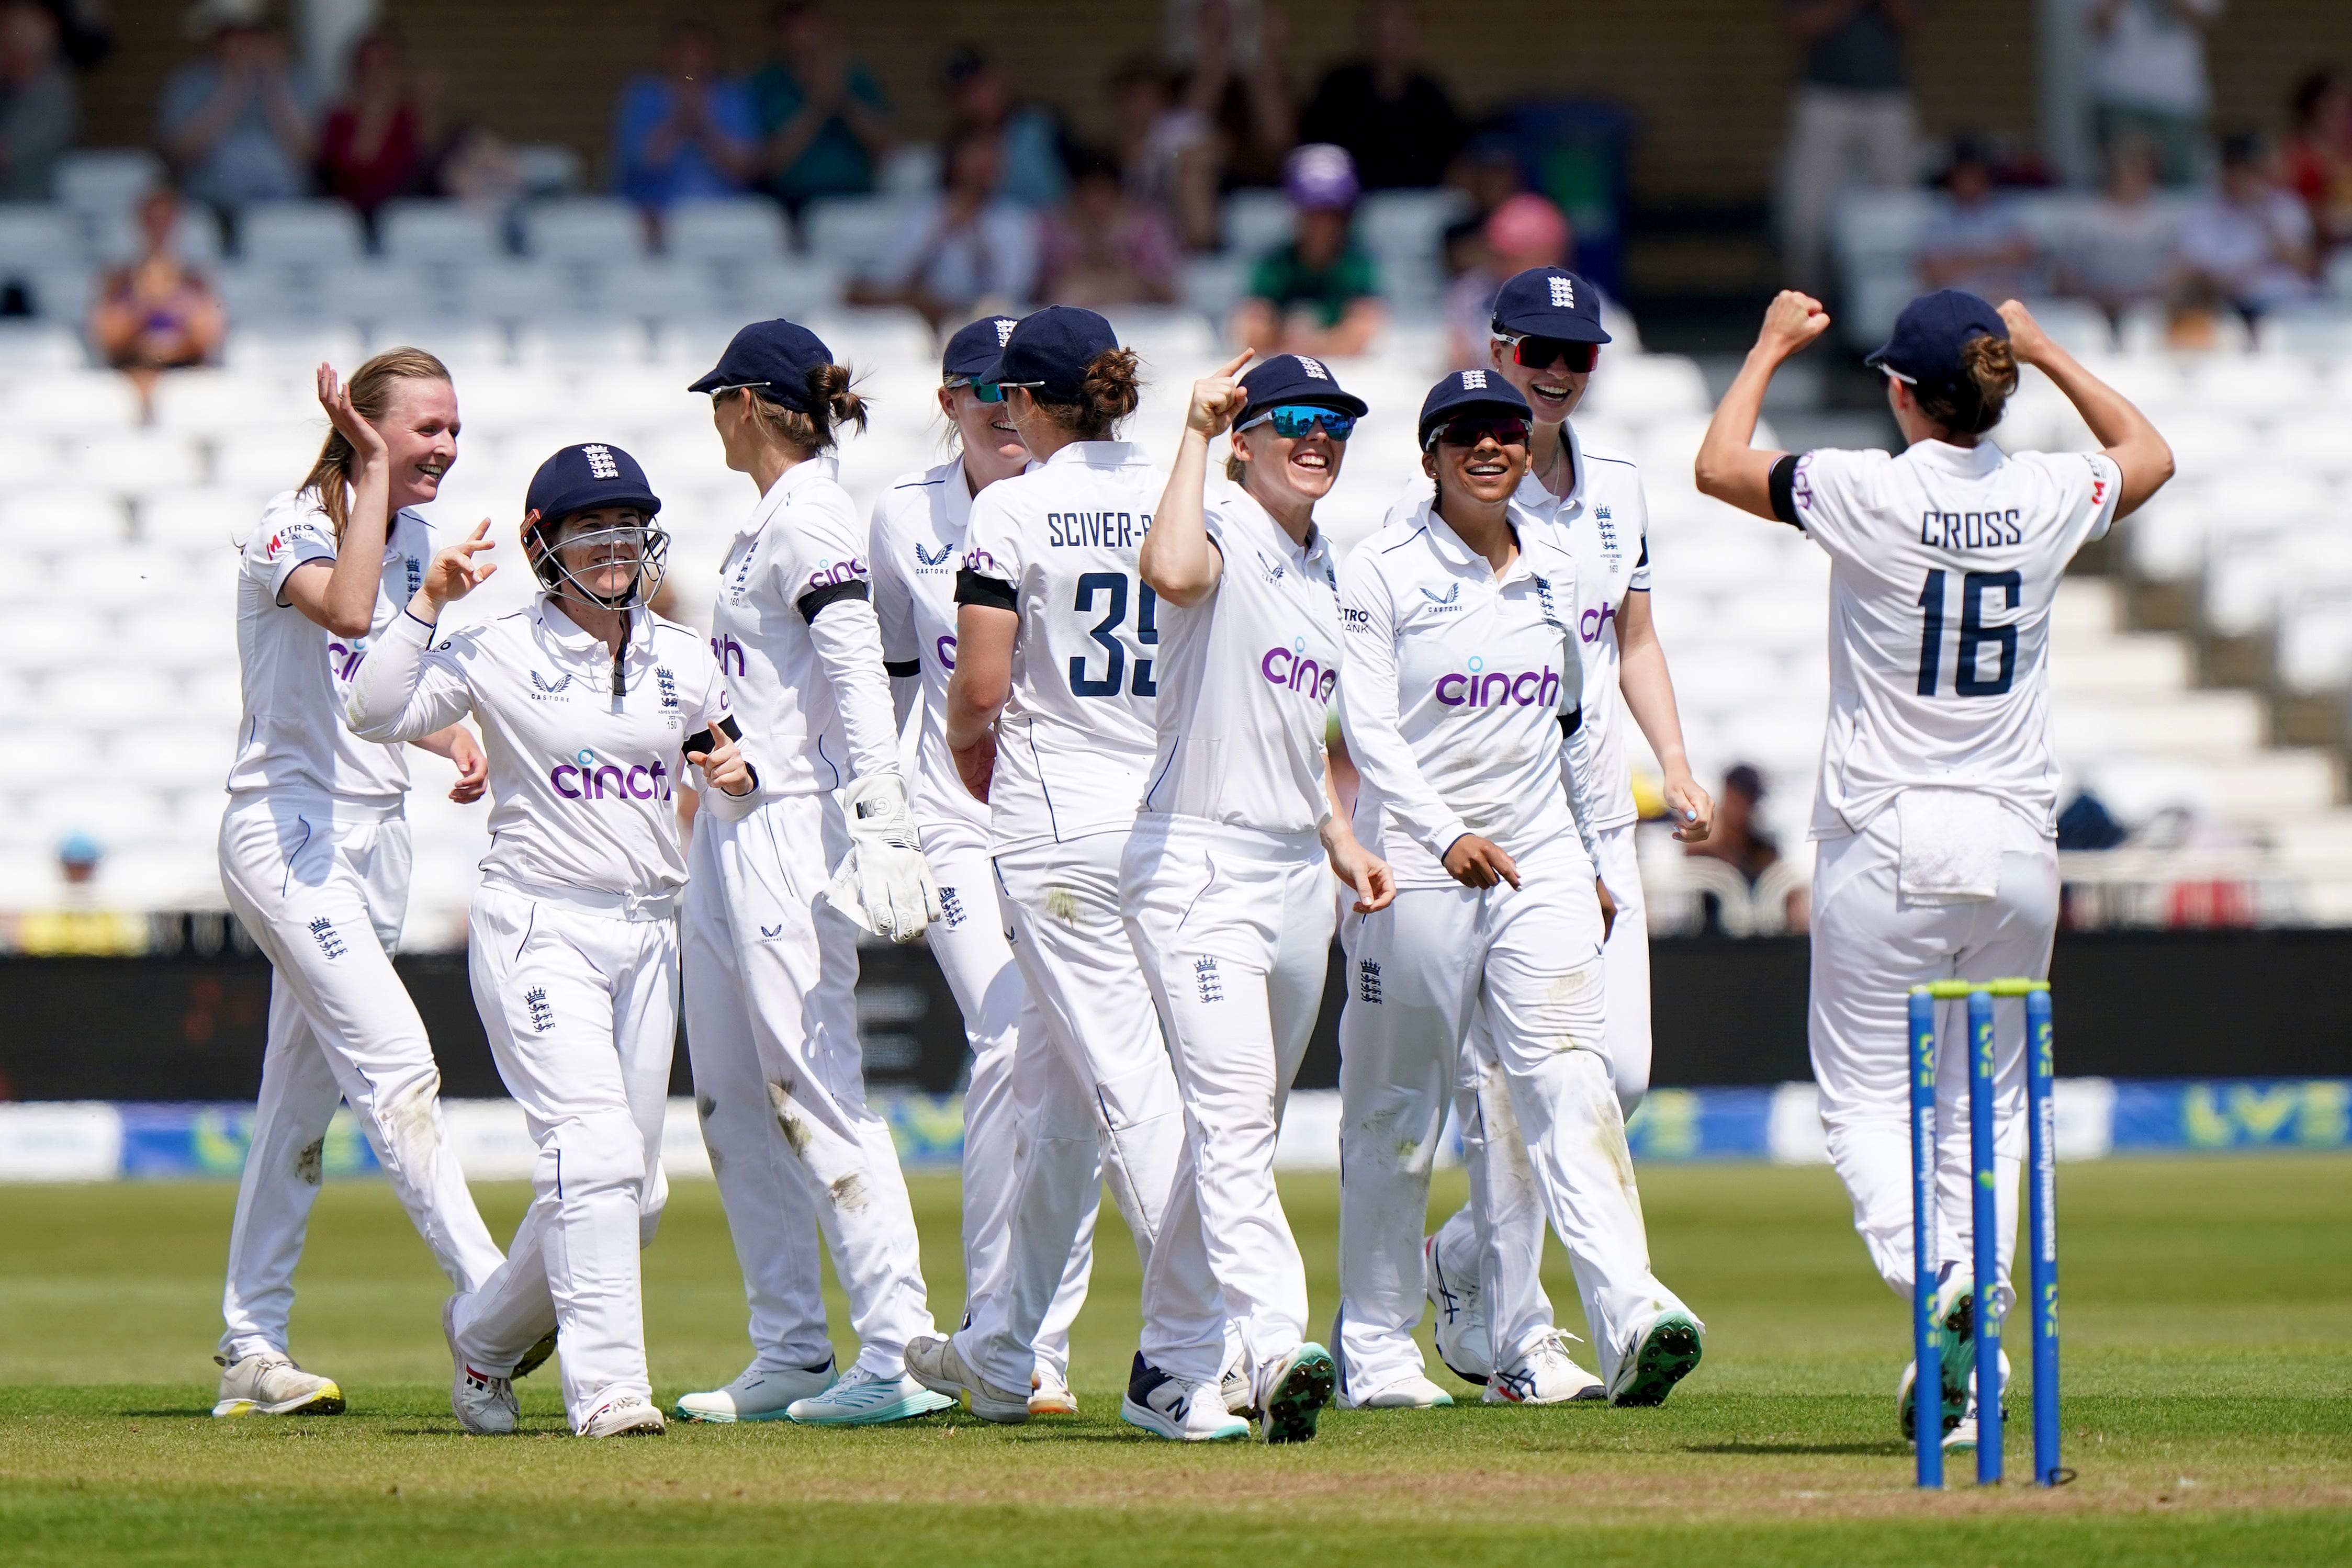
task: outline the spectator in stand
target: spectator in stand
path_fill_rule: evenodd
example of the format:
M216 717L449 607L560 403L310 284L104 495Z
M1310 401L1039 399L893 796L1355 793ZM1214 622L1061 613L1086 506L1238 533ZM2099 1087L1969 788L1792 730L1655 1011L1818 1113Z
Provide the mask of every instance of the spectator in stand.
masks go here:
M1367 190L1437 186L1465 136L1467 127L1443 86L1418 66L1415 17L1405 0L1370 0L1358 13L1363 57L1337 66L1325 76L1299 119L1299 137L1307 142L1328 142L1346 147L1355 161L1360 180Z
M2259 137L2235 134L2223 141L2219 188L2189 209L2180 219L2179 243L2181 269L2188 289L2227 304L2250 320L2276 307L2312 297L2317 257L2312 217L2301 201L2277 184L2272 174L2270 152Z
M990 311L1018 315L1034 296L1039 259L1039 220L1035 212L1001 198L1001 141L985 131L967 135L948 148L942 189L912 216L876 273L851 285L850 301L859 305L906 305L920 312L936 329L951 318L961 321Z
M1749 907L1737 910L1728 905L1737 894L1730 886L1702 887L1709 928L1727 936L1804 931L1808 926L1810 892L1801 881L1793 882L1784 873L1767 881L1768 873L1784 859L1775 840L1757 824L1756 810L1767 793L1759 770L1743 762L1726 770L1712 831L1704 840L1684 844L1685 856L1724 862L1738 874Z
M1277 63L1287 34L1286 17L1269 6L1260 10L1254 51L1238 36L1232 0L1200 0L1194 15L1193 50L1184 99L1186 106L1216 130L1221 183L1225 190L1277 186L1283 183L1286 157L1297 141L1296 111Z
M175 255L174 236L182 211L181 200L167 187L152 191L141 201L138 215L144 249L136 260L110 271L101 283L89 321L89 337L108 364L123 371L146 401L165 371L201 365L216 356L226 332L225 313L208 280Z
M774 54L749 80L763 148L764 188L795 216L808 201L825 196L866 193L875 188L877 164L892 150L896 138L888 102L871 70L842 51L816 0L779 0L768 12Z
M977 133L996 137L1003 176L1000 197L1015 204L1040 211L1058 206L1069 192L1070 172L1066 165L1066 135L1055 114L1036 103L1016 103L1002 70L983 54L970 46L960 46L949 54L941 73L950 115L950 141Z
M436 193L478 211L503 233L508 231L522 201L530 193L529 176L509 144L484 124L467 120L450 132L428 183Z
M1066 207L1044 219L1041 297L1057 303L1103 311L1120 305L1171 303L1177 298L1178 248L1167 217L1158 207L1129 196L1122 187L1118 166L1107 154L1083 150L1072 158L1072 189Z
M1295 237L1261 256L1253 269L1245 298L1236 314L1232 333L1263 360L1276 352L1292 352L1317 358L1346 358L1365 353L1384 319L1375 264L1352 234L1353 206L1360 190L1346 150L1326 142L1297 148L1288 161L1285 185L1296 213Z
M417 193L429 178L428 155L439 141L436 90L417 91L412 88L398 36L381 25L363 33L352 48L347 95L328 109L320 138L319 179L322 192L351 204L373 229L377 211L388 199Z
M1129 195L1168 214L1186 251L1213 251L1219 244L1218 166L1213 135L1206 119L1183 104L1175 77L1149 59L1130 62L1114 76L1111 85L1119 126L1117 155Z
M1999 191L1991 150L1975 138L1964 134L1956 138L1943 180L1946 201L1922 228L1917 244L1916 265L1924 289L1958 288L1991 300L2034 297L2048 292L2041 242L2014 204Z
M253 202L308 195L316 148L314 96L291 62L288 42L272 19L268 0L199 0L185 16L186 32L205 45L206 55L180 68L164 84L159 106L159 141L188 196L212 204L232 221L236 211Z
M26 0L10 0L0 7L0 201L47 201L51 195L51 174L58 157L73 143L78 123L78 91L58 59L58 29L56 16L47 8Z
M2116 327L2134 307L2160 303L2172 294L2176 278L2177 219L2156 199L2158 163L2153 147L2137 138L2119 138L2107 148L2108 183L2101 198L2077 212L2067 224L2058 256L2057 291L2095 302Z
M150 924L142 915L109 906L99 881L104 849L91 834L78 830L63 838L57 851L61 888L55 906L24 913L15 921L15 948L27 956L124 956L144 953L150 943Z
M1508 197L1491 213L1481 234L1482 262L1454 279L1446 291L1444 313L1447 324L1449 363L1452 369L1475 369L1488 365L1495 300L1503 282L1517 273L1536 267L1568 265L1573 255L1572 226L1555 204L1537 194L1522 193Z
M1910 184L1917 172L1917 124L1905 54L1905 42L1925 11L1926 0L1780 0L1783 21L1804 52L1801 77L1792 95L1790 122L1781 171L1780 219L1784 259L1791 283L1814 294L1824 292L1827 233L1832 206L1842 189L1854 179L1883 189Z
M2352 72L2333 68L2312 73L2298 88L2294 99L2296 132L2287 150L2288 183L2311 213L2318 245L2324 254L2352 246Z
M2147 141L2155 148L2162 181L2167 186L2190 183L2202 171L2210 97L2203 36L2222 11L2223 0L2085 0L2084 16L2089 46L2085 72L2097 138L2102 146L2127 133Z
M1446 226L1442 239L1444 267L1450 278L1488 266L1491 257L1484 235L1487 222L1503 204L1527 188L1517 150L1508 137L1490 131L1472 138L1447 171L1447 183L1470 196L1473 210Z
M655 224L671 204L686 197L733 194L746 189L757 169L759 124L749 91L721 76L722 37L708 20L688 17L670 25L659 72L635 76L623 88L614 126L617 192L638 205Z

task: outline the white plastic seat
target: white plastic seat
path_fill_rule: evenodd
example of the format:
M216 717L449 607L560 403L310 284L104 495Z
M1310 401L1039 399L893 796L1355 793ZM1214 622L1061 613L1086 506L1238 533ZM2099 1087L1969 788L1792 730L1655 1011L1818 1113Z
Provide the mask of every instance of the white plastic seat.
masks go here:
M13 270L45 267L81 260L84 240L73 214L64 208L47 204L13 203L0 204L0 266Z
M11 488L25 486L51 486L68 482L68 472L61 446L55 438L0 429L0 472L7 476Z
M879 263L925 197L845 196L812 201L800 215L805 248L811 256L833 264L851 275L865 273Z
M649 358L650 341L644 323L639 319L591 317L568 319L530 321L518 328L515 336L515 358L520 366L581 366L594 371L636 371Z
M536 196L562 195L575 192L583 184L583 162L577 150L562 143L526 143L510 147L509 152L527 191Z
M285 371L236 371L214 368L194 368L176 371L159 380L152 394L153 427L209 440L261 424L307 417L322 418L310 389L298 374Z
M446 201L408 199L387 203L378 218L380 253L389 260L408 264L475 264L494 261L504 250L496 229L481 213L462 204Z
M6 421L16 431L63 434L131 428L140 423L142 410L136 391L125 378L113 371L93 370L48 373L40 378L37 392L13 397L7 405Z
M173 255L186 264L209 270L219 266L226 251L219 219L209 207L184 203L174 225L172 242ZM127 207L94 221L92 251L97 259L110 266L131 262L142 254L145 242L134 209Z
M41 675L81 666L102 654L105 644L105 628L88 604L71 605L59 602L30 608L16 615L0 619L0 667L22 674Z
M232 494L265 497L296 487L308 473L323 447L327 429L322 414L315 423L287 423L251 429L223 439L214 449L214 484L219 490Z
M129 211L145 193L163 181L165 171L156 153L143 148L74 149L59 154L52 169L52 189L58 204L88 221L100 220Z
M77 330L58 319L0 320L0 375L23 376L84 368L89 360Z
M778 262L787 254L789 238L782 214L773 203L760 197L700 197L676 203L665 215L665 247L670 256L681 261L758 264Z
M1680 355L1617 353L1604 349L1593 375L1587 401L1596 417L1640 425L1664 418L1710 414L1710 402L1706 379L1696 361ZM1585 423L1584 404L1580 404L1577 422L1580 433Z
M507 364L510 350L507 329L491 320L421 317L387 317L372 322L368 335L371 353L381 353L398 346L418 347L442 360L457 378L461 392L469 372Z
M177 552L184 558L237 549L258 522L258 509L241 494L212 489L189 489L147 497L139 508L136 531L142 543ZM279 487L290 487L300 476L297 473Z
M127 512L120 497L101 489L77 487L30 488L0 496L0 538L17 549L53 558L69 549L94 543L108 549L120 545L127 536Z
M289 321L242 325L229 335L223 358L231 370L296 371L313 368L321 361L333 364L346 374L365 358L365 340L358 326L347 321Z
M622 199L608 197L569 197L538 204L526 210L523 225L528 254L540 260L617 265L636 262L646 250L645 225L635 207Z
M340 202L330 200L294 200L254 204L244 210L240 218L239 253L247 264L326 267L358 263L363 251L362 225L355 211Z
M126 429L68 438L65 444L66 463L79 482L106 487L126 495L195 486L202 480L202 460L194 442L184 434L150 429Z
M1290 239L1295 226L1295 214L1286 196L1277 190L1242 189L1226 195L1222 205L1223 235L1225 251L1254 264L1261 254Z

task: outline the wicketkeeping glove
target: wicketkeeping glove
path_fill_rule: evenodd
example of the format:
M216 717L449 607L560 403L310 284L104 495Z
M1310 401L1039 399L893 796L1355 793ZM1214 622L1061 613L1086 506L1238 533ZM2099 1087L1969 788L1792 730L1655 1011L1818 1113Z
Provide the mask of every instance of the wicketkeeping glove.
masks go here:
M939 887L921 850L919 839L909 813L903 782L893 775L877 775L855 780L845 795L852 846L832 875L825 895L863 929L904 943L922 935L929 923L943 915Z

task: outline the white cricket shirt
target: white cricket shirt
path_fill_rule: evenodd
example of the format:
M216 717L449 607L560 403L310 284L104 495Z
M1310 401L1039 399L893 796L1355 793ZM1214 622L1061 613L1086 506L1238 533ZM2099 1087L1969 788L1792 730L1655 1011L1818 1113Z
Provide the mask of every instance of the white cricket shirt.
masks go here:
M2074 553L2109 527L2120 491L2120 472L2100 454L2006 454L1988 440L1970 449L1928 439L1895 457L1881 451L1814 450L1796 460L1792 496L1796 524L1831 557L1830 711L1811 836L1823 839L1859 831L1906 787L1974 788L1995 795L2046 838L2053 836L2060 769L2053 743L2048 668L2050 616L2058 582Z
M1327 717L1340 658L1337 587L1328 540L1318 528L1302 548L1239 486L1213 484L1203 509L1206 532L1223 558L1217 586L1190 608L1161 602L1159 611L1157 752L1142 809L1283 834L1315 830L1330 815L1324 785Z
M973 501L960 455L929 469L903 475L877 499L872 516L869 557L872 588L886 664L901 674L908 664L919 678L921 710L910 805L918 824L964 824L986 832L990 807L973 797L962 783L944 740L945 692L954 666L957 616L954 590Z
M237 617L242 701L239 749L226 784L228 790L294 789L373 803L388 803L404 798L410 780L404 747L362 740L345 727L343 716L349 687L371 647L420 585L434 550L431 526L413 509L403 509L391 517L370 636L347 640L316 623L282 598L286 580L295 569L313 559L332 563L337 555L332 526L315 495L288 491L270 500L240 559Z
M963 569L1005 591L1020 620L1009 700L998 727L998 753L991 792L992 849L998 852L1131 827L1157 747L1158 601L1137 572L1138 551L1167 480L1135 444L1120 442L1073 442L1022 475L992 484L973 499Z
M1353 820L1357 839L1390 862L1400 886L1457 885L1441 863L1444 851L1465 832L1484 836L1517 858L1563 837L1582 841L1564 781L1561 715L1580 706L1583 665L1570 653L1577 564L1556 530L1522 512L1515 501L1510 508L1520 552L1500 579L1426 504L1403 522L1385 526L1353 549L1339 576L1344 651L1339 705L1345 741L1362 779Z
M383 632L352 689L352 727L373 741L408 741L473 715L480 725L492 797L490 849L480 863L486 881L526 894L581 893L656 902L672 896L688 878L677 826L675 791L697 779L681 756L684 738L728 716L728 697L707 644L698 632L640 610L633 612L623 664L624 695L612 695L612 659L607 645L583 630L543 592L530 607L434 641L433 629L404 610ZM734 818L748 813L762 792L756 787L744 798L707 790L702 807ZM756 756L763 785L767 758Z

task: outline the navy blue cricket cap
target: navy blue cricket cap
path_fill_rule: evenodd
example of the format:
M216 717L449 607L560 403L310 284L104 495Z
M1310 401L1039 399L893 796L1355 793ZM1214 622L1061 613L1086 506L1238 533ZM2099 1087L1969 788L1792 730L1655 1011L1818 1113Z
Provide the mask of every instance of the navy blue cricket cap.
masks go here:
M1559 266L1525 269L1507 279L1497 292L1492 314L1493 329L1514 334L1549 337L1571 341L1604 344L1613 340L1600 320L1601 292L1585 278Z
M1964 345L1980 336L2009 338L2008 327L1992 306L1979 296L1957 289L1944 289L1915 298L1900 314L1886 343L1865 359L1866 365L1890 371L1928 396L1949 397L1965 392L1967 380L1960 362Z
M991 316L972 322L958 330L948 341L942 356L942 378L983 379L992 369L1018 322L1013 317Z
M808 387L810 374L834 362L831 350L814 332L791 321L779 319L754 322L737 331L715 367L689 386L689 392L709 392L730 387L749 387L766 400L803 413L814 413Z
M1247 398L1238 423L1248 420L1252 412L1283 404L1300 404L1322 408L1360 418L1370 411L1365 401L1343 391L1324 361L1309 357L1285 353L1272 356L1245 373L1238 383Z
M653 493L641 465L628 453L611 444L593 443L563 447L541 465L529 487L525 507L551 524L580 512L616 506L635 506L650 517L658 513L662 503Z
M1007 338L994 363L981 379L1003 384L1024 386L1044 401L1068 402L1081 401L1087 371L1097 357L1119 346L1111 325L1101 315L1079 307L1047 306L1020 319Z
M1417 427L1419 444L1425 451L1434 431L1456 418L1475 413L1527 419L1533 417L1528 403L1511 382L1496 371L1473 369L1452 372L1432 388L1422 406Z

